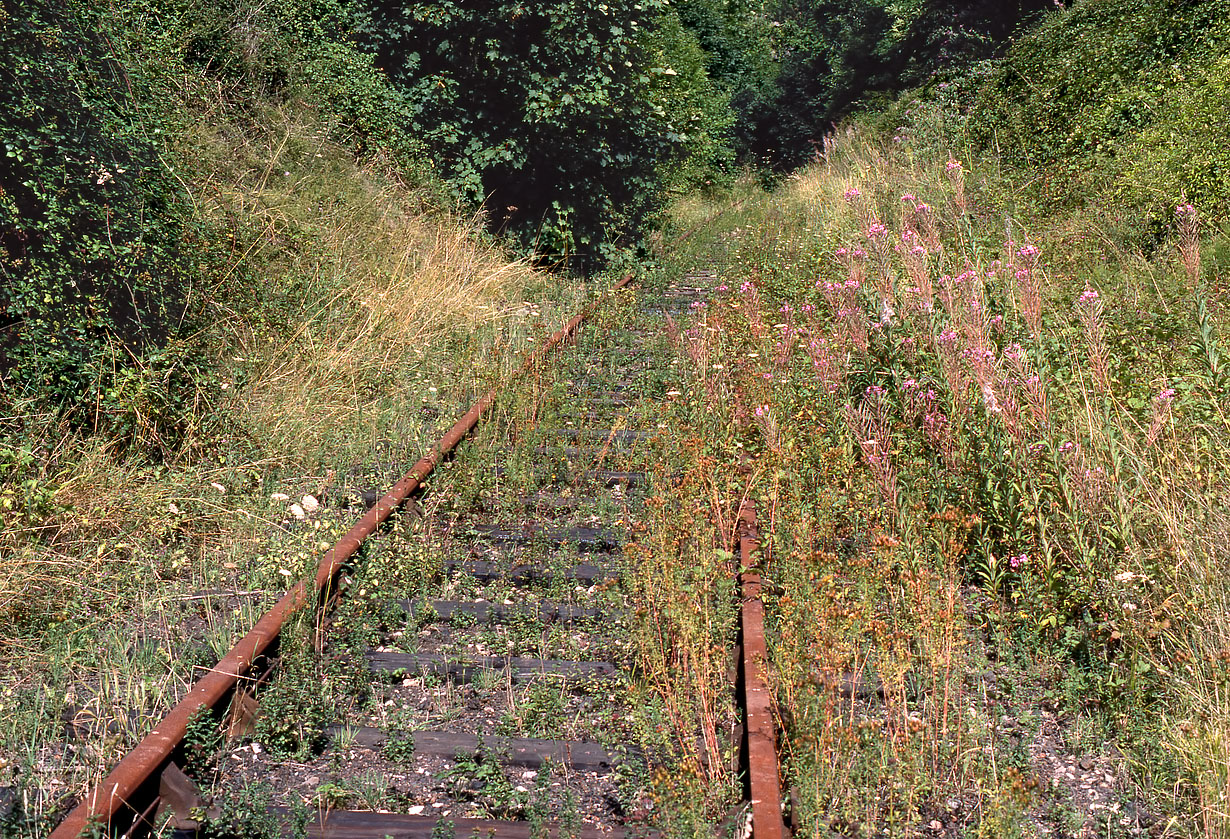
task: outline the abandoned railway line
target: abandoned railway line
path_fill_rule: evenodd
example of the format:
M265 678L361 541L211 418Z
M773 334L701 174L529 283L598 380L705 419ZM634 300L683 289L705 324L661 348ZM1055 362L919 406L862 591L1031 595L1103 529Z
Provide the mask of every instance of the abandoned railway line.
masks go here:
M375 837L634 837L654 834L657 813L643 781L654 769L655 755L637 745L630 712L641 676L626 636L635 608L623 585L635 553L625 551L652 478L655 403L668 386L651 345L662 341L668 324L706 296L713 277L701 274L659 289L637 288L630 275L528 355L516 378L488 392L320 558L315 576L293 586L169 713L58 825L51 839L96 835L305 835L339 839ZM723 825L731 834L776 839L784 834L759 579L751 569L757 544L754 507L744 500L729 574L741 582L741 644L731 650L730 685L746 715L742 729L729 732L741 757L748 800ZM494 407L519 398L531 419L506 441L498 440L483 459L457 450ZM622 299L628 322L585 326L615 299ZM517 394L529 376L554 382L534 395ZM468 488L452 498L439 484Z

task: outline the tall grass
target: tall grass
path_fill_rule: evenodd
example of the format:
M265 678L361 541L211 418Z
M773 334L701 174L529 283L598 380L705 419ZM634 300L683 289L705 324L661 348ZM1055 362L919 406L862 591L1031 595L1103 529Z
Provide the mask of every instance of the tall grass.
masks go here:
M994 161L959 161L924 147L890 146L853 127L828 140L821 161L757 204L758 221L711 235L719 295L681 338L695 399L711 416L688 418L708 446L756 475L768 514L769 576L783 592L771 609L779 706L799 822L809 836L831 829L904 831L933 819L1009 836L1029 822L1096 824L1096 812L1054 815L1063 797L1039 790L1042 769L998 733L1000 715L1036 715L1041 696L1055 693L1067 719L1133 755L1134 783L1174 835L1225 835L1228 823L1226 653L1225 465L1230 441L1221 346L1222 282L1201 259L1199 212L1175 195L1168 243L1148 257L1116 244L1095 215L1017 216L1024 199ZM1009 664L1024 687L1011 703L980 672L989 657Z
M574 306L584 290L553 282L503 251L481 231L480 219L456 217L427 187L404 184L380 160L356 161L309 109L287 107L235 115L217 98L175 152L177 171L203 219L202 252L212 282L189 291L202 331L121 380L90 420L68 422L53 411L4 399L0 448L0 653L9 664L0 680L0 785L28 789L38 820L95 780L193 680L193 665L210 665L355 517L346 500L357 491L383 490L493 380L508 374L535 336ZM75 752L63 749L65 707L95 715ZM90 428L114 428L119 421L158 458L145 457ZM162 437L162 407L174 399L179 433Z

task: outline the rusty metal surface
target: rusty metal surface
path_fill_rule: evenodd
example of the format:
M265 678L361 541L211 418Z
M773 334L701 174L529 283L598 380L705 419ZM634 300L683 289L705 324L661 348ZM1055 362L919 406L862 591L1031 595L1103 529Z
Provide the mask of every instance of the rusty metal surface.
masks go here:
M232 691L256 661L271 647L289 618L304 608L329 599L339 572L367 538L425 481L442 459L470 433L509 382L492 387L450 429L368 512L321 557L314 581L301 580L283 596L211 670L191 687L187 694L140 743L117 764L102 782L95 786L50 835L50 839L76 839L94 823L111 827L115 822L129 823L150 805L141 797L158 784L155 775L168 761L185 736L189 722L201 708L213 708ZM514 375L519 376L539 365L556 347L571 339L586 317L593 311L596 301L586 306L525 359ZM630 285L635 275L627 274L612 287L614 291Z
M781 805L781 791L775 732L767 674L768 657L764 626L765 613L761 593L762 583L760 574L754 570L742 570L740 574L744 704L746 712L747 759L752 809L752 839L781 839L786 834ZM740 568L750 569L755 561L754 554L759 548L755 509L746 501L740 511L739 524Z

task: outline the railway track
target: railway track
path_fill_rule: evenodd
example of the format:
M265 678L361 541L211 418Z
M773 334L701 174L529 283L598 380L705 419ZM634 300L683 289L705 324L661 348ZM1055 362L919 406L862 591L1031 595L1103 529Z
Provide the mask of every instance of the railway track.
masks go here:
M566 355L547 398L523 397L519 410L530 419L484 450L448 458L498 400L513 401L512 392L490 391L321 558L315 578L295 585L53 832L52 839L98 834L195 836L227 824L231 836L299 835L337 839L486 836L495 839L634 837L653 833L652 803L637 784L649 768L628 727L636 677L624 633L629 612L620 581L628 573L622 548L647 486L649 440L658 432L651 407L668 385L653 360L667 317L679 317L705 296L713 279L700 275L657 290L637 292L631 325L606 322ZM742 574L741 684L748 699L744 753L755 839L783 836L758 577ZM542 376L548 356L575 337L592 310L587 308L530 355L520 373ZM757 543L754 510L744 507L739 548L743 567L751 567ZM435 484L471 487L460 501Z

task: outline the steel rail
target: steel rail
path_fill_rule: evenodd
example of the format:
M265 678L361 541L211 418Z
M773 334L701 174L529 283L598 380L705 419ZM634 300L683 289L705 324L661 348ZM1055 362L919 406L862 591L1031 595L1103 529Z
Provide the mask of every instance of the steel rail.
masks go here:
M49 839L76 839L93 826L100 823L110 830L117 815L126 808L138 816L143 806L136 797L168 762L184 738L190 721L203 708L213 708L234 689L253 664L270 648L289 619L299 611L325 597L342 568L367 539L432 473L441 459L468 435L510 382L540 364L546 355L571 338L599 302L593 300L529 355L510 379L493 387L469 409L431 449L369 511L320 558L314 581L299 580L210 671L192 686L185 697L167 713L157 726L100 781L51 833ZM630 273L613 285L612 290L622 289L632 282L634 275Z
M760 543L756 525L756 513L751 501L745 501L740 509L738 526L739 538L742 656L746 741L746 756L752 813L752 839L783 839L786 833L782 810L780 776L776 748L776 739L768 677L768 653L764 627L765 611L761 596L762 578L752 567Z

